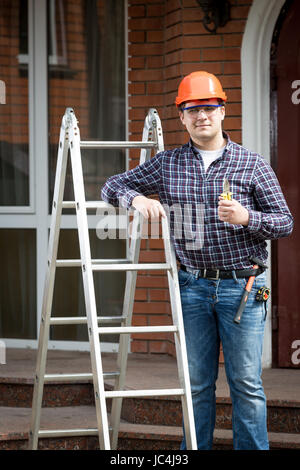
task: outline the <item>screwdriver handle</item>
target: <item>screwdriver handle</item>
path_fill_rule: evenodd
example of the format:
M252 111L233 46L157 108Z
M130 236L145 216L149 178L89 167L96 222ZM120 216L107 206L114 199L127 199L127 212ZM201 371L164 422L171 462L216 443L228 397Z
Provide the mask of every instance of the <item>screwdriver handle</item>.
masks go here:
M234 193L230 192L228 192L224 193L224 191L221 195L221 197L225 200L232 200L232 194Z

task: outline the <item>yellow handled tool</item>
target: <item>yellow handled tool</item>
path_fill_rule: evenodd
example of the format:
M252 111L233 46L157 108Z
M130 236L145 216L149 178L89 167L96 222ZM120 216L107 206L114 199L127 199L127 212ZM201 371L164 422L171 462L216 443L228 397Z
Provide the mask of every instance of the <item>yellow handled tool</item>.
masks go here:
M220 195L226 200L231 200L232 198L232 192L230 192L230 186L229 182L227 178L225 178L223 184L223 193Z

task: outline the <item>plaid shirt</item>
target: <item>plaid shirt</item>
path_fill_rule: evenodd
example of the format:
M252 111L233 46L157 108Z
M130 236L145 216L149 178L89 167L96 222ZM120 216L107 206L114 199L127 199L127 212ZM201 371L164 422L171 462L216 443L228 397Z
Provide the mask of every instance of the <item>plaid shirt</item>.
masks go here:
M293 228L293 219L285 200L275 173L265 160L260 156L231 141L228 135L224 133L227 143L222 156L214 161L205 172L202 157L190 142L182 147L164 151L157 154L145 163L124 173L110 177L102 189L102 199L114 205L129 208L134 197L141 194L145 195L158 194L160 201L169 214L171 235L177 258L181 264L195 269L212 268L230 270L247 268L251 266L250 257L254 256L266 262L268 256L266 240L276 239L290 235ZM232 197L249 210L249 226L236 225L221 221L218 217L218 197L223 191L224 177L229 180Z

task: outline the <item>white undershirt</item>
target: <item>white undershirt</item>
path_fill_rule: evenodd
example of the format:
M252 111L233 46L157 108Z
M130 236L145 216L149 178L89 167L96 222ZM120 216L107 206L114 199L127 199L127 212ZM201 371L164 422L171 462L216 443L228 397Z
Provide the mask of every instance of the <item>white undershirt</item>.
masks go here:
M221 148L216 150L204 150L196 148L196 149L200 154L202 157L204 163L205 169L206 172L211 163L222 155L225 148L225 146Z

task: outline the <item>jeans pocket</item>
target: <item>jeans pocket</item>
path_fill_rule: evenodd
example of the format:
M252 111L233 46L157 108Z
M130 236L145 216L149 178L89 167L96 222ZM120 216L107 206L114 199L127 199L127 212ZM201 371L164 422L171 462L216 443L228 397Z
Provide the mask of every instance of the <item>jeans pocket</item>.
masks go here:
M237 284L244 289L246 286L248 279L246 278L236 278L238 277L234 278L234 280L236 283Z
M179 287L182 289L183 288L189 287L195 279L194 275L192 273L184 271L181 268L178 272Z
M261 287L266 286L266 273L264 272L255 277L254 287L258 289Z
M266 276L265 272L264 272L257 276L256 275L252 288L254 291L261 287L266 285ZM250 277L244 278L237 278L235 279L238 284L242 287L245 288L248 282L249 278Z

